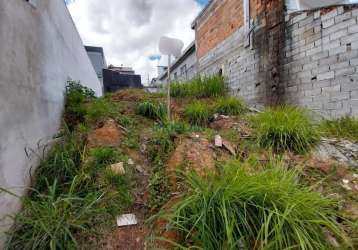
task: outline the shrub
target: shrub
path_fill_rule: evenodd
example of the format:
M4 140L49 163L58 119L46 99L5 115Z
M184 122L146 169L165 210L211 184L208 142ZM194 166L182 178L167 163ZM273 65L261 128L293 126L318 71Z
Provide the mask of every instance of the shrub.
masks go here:
M204 177L200 177L195 174L189 175L186 179L191 191L184 195L176 205L162 217L169 221L169 230L177 231L182 237L191 249L204 249L208 250L229 249L330 249L324 234L325 230L329 231L341 241L343 235L336 223L335 202L297 183L298 175L294 170L288 170L280 166L269 166L261 172L248 171L237 162L232 162L224 167L222 175L208 175Z
M159 120L161 121L164 120L167 113L167 109L165 105L166 104L160 103L157 105L150 102L143 102L139 104L138 104L136 108L136 113L140 115L144 116L148 118Z
M65 92L65 113L64 118L67 125L72 131L78 123L82 123L85 121L86 111L85 103L89 100L95 98L95 94L94 91L88 88L81 85L79 81L68 81Z
M200 77L195 78L189 82L185 83L175 83L171 84L171 96L176 97L186 97L207 98L225 96L227 93L227 87L224 78L215 74L214 76L206 77L206 76L202 78Z
M190 124L197 126L206 126L209 121L211 113L210 108L206 104L199 102L194 102L186 107L185 110L185 116L188 120Z
M288 150L297 153L304 153L309 151L319 140L319 135L315 126L306 111L302 109L294 107L283 106L281 107L267 109L263 112L252 118L253 125L256 129L257 138L260 145L267 148L271 148L278 152Z
M332 121L327 120L325 121L321 124L321 128L323 132L326 136L329 136L351 140L355 142L358 142L358 119L351 117L348 116Z
M218 113L225 115L236 115L244 113L246 111L246 107L243 101L237 98L233 97L223 97L219 99L218 99L216 103L215 104L215 112Z
M112 164L117 163L115 162L119 160L119 152L112 148L95 148L97 149L92 149L91 154L91 156L94 158L92 163L98 167L104 167L110 165L108 164Z

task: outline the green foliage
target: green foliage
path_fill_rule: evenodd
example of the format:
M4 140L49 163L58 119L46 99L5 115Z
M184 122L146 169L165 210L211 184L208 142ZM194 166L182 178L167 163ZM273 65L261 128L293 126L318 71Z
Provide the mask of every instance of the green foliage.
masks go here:
M95 95L94 91L88 88L81 85L79 81L68 81L65 92L65 114L64 116L65 122L72 131L76 125L85 121L86 111L85 103L89 100L94 99Z
M174 121L172 122L168 122L163 124L156 128L157 131L165 131L172 137L173 137L190 132L197 132L202 131L202 128L197 126L193 126L184 122L178 122Z
M307 114L305 110L299 108L286 106L266 109L263 113L260 113L256 116L252 117L252 125L256 128L257 138L260 145L267 148L271 148L277 152L288 150L297 153L306 153L314 146L315 146L319 139L319 133L312 121L313 119Z
M342 240L342 234L336 222L335 202L297 183L298 175L294 170L288 170L282 166L268 166L262 171L248 170L238 162L231 162L225 166L221 175L212 174L205 177L200 177L195 174L189 175L186 179L191 191L180 200L164 218L170 221L171 229L178 231L190 248L210 250L226 249L309 249L313 250L320 249L330 249L324 234L325 229L330 231L338 240Z
M220 114L227 115L236 115L243 114L247 109L247 108L244 102L241 100L237 98L233 97L221 97L223 98L219 98L214 105L215 107L215 112Z
M145 117L152 119L163 121L165 118L167 113L167 109L165 105L166 104L161 103L157 104L154 104L150 102L143 102L139 104L138 104L136 108L136 113Z
M114 109L114 105L108 98L108 100L101 98L102 99L97 99L87 104L86 111L86 116L85 114L86 121L90 122L94 122L94 123L108 118L113 116L115 113Z
M224 96L227 94L227 87L225 81L223 77L216 75L208 77L198 77L186 83L175 83L171 84L171 96L176 97L189 97L204 98L208 98Z
M332 120L332 121L328 120L324 121L321 125L321 129L324 134L325 135L331 137L342 138L354 141L354 142L358 142L358 119L351 117L347 116L336 120Z
M92 149L90 155L94 158L93 160L93 164L98 167L104 167L117 162L119 159L119 152L112 148L108 148L104 147L106 148L100 148Z
M200 102L195 102L193 103L188 105L185 109L185 117L188 119L189 123L195 126L204 126L208 124L210 118L211 112L210 108L207 104Z
M58 186L56 179L52 185L48 187L48 194L44 194L36 193L36 199L30 199L29 197L21 198L23 205L23 210L15 216L16 225L13 231L9 236L5 249L41 249L45 250L50 249L73 249L77 248L76 234L82 232L86 232L91 230L90 225L95 216L103 211L97 206L101 201L103 193L99 192L89 193L86 196L80 197L75 193L77 182L76 176L73 180L67 193L61 193L62 188Z
M150 143L149 152L149 157L152 166L151 170L151 174L149 180L149 194L148 207L153 210L153 209L157 209L164 205L170 196L170 192L169 188L168 177L166 176L164 163L170 153L174 150L174 145L173 138L168 130L163 129L157 131Z
M65 130L60 138L50 151L47 158L42 160L40 165L35 172L36 176L34 188L27 197L21 199L23 203L23 210L14 217L15 227L10 233L10 238L6 245L8 249L72 249L77 248L77 237L82 234L93 236L97 233L90 230L97 224L103 224L114 219L118 213L132 202L130 190L130 176L126 171L125 175L117 176L110 171L109 164L115 163L120 160L127 162L127 159L114 149L110 148L98 148L90 151L90 158L86 159L85 147L81 135Z

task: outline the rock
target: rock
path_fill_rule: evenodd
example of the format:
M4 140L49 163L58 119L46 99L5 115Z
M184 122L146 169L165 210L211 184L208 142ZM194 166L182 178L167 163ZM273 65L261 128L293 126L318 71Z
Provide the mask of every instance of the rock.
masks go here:
M223 141L221 136L220 135L216 135L215 138L215 146L218 147L222 147L223 145Z
M223 146L233 155L236 156L236 150L235 150L233 145L229 142L224 140L223 142Z
M124 165L123 162L119 162L121 163L112 164L110 167L111 171L116 174L119 175L124 175L125 173Z
M103 123L97 128L93 131L89 133L88 138L88 143L89 147L94 147L113 146L117 146L120 144L121 138L121 133L117 126L115 121L111 119L109 119Z
M138 165L137 164L135 168L139 173L144 174L146 174L146 171L141 167L143 166Z
M128 160L128 165L134 166L133 165L135 164L133 160L130 158Z
M117 225L118 227L134 225L138 224L138 222L136 216L137 215L131 214L124 214L117 217Z
M316 153L318 158L322 160L329 160L333 158L334 159L341 162L348 162L349 160L334 146L326 142L323 142L318 148Z

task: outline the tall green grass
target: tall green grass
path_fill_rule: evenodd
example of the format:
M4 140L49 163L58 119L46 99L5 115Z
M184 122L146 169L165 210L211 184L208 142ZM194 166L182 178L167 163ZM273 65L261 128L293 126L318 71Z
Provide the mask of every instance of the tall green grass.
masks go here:
M199 77L195 78L189 82L185 83L175 83L171 84L171 96L176 97L186 97L207 98L225 96L227 93L227 86L223 77L216 75L214 75L209 77L205 76L206 77Z
M313 118L309 116L305 110L299 108L286 106L279 107L266 109L264 112L258 114L251 119L253 125L256 129L257 139L259 144L264 147L272 149L279 152L288 150L297 153L306 153L313 147L316 145L319 139L319 132L313 121Z
M346 139L351 140L354 142L358 142L358 119L351 117L347 116L336 120L327 120L322 123L320 127L324 135L331 137L342 138Z
M185 179L190 189L189 193L184 195L180 200L163 218L169 221L169 229L177 231L181 236L182 242L177 242L191 249L219 250L240 249L300 249L321 250L330 249L324 234L325 230L331 232L338 240L342 240L342 234L336 222L335 202L297 183L298 175L294 170L288 170L281 166L270 165L261 172L256 172L252 169L248 170L238 162L231 162L225 166L221 175L210 174L205 177L200 177L195 174L190 175Z
M204 126L208 124L211 114L211 107L210 107L205 103L203 103L198 101L193 103L186 106L184 113L190 124L196 126Z
M165 120L167 112L167 109L164 103L155 104L150 102L144 101L146 102L139 103L136 107L136 113L140 115L144 116L148 118L162 121Z
M216 101L214 105L215 111L217 113L225 115L237 115L242 114L247 111L247 108L243 100L239 99L235 97L221 97Z

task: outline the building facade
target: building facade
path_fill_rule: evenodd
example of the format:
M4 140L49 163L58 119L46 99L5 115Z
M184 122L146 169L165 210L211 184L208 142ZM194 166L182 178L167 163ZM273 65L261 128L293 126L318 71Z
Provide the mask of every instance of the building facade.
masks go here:
M64 1L54 0L13 0L9 1L0 1L0 138L0 187L7 189L19 195L24 195L31 180L31 173L37 165L44 145L51 142L52 138L58 131L62 118L65 84L69 79L80 80L82 84L93 89L98 96L102 95L102 88L84 48L83 44L65 4ZM4 233L13 224L7 215L16 213L21 207L20 200L16 197L0 192L0 249L4 239Z
M184 82L189 80L193 78L197 75L197 64L196 47L195 42L193 42L185 49L181 56L174 61L171 65L170 70L170 79L173 81L180 82ZM161 72L157 79L156 84L160 84L168 82L167 81L168 76L167 71L167 67L166 70L162 71Z
M137 75L133 69L129 67L117 67L110 65L107 69L103 69L104 85L104 91L107 92L114 92L122 89L131 88L143 88L143 86L141 82L141 75Z
M86 46L85 47L85 48L93 66L98 78L102 85L103 85L103 69L106 69L107 67L107 63L105 58L103 49L102 47Z
M261 106L282 103L298 105L314 110L326 117L339 117L345 115L351 115L358 116L358 70L357 66L358 54L358 40L357 5L350 4L346 5L341 4L329 6L322 4L313 9L306 9L310 1L296 1L298 8L302 5L304 10L287 12L286 1L282 0L212 0L191 25L196 34L196 46L198 62L198 73L203 74L214 74L222 71L228 81L232 95L244 97L250 105Z

